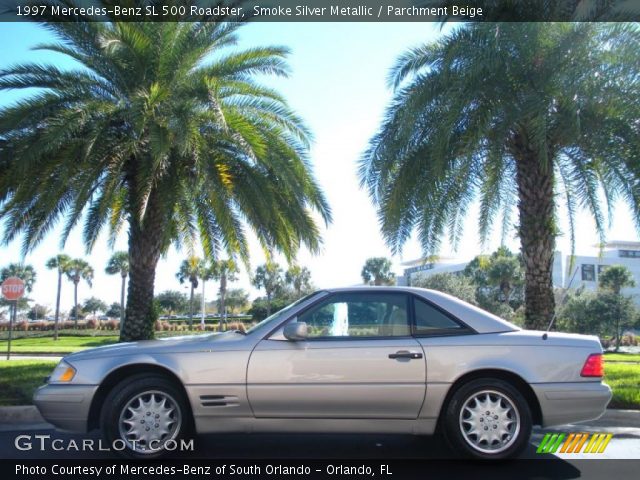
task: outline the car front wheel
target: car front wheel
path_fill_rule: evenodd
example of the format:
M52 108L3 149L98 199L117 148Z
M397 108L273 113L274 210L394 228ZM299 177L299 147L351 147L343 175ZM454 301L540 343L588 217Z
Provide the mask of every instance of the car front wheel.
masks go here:
M517 389L507 382L497 379L477 379L463 385L453 394L446 408L444 423L446 436L453 448L465 456L486 459L500 459L516 457L526 446L531 435L532 423L530 410L527 402Z
M178 440L186 434L189 424L188 410L182 393L173 383L162 375L135 375L122 382L113 389L105 400L101 423L106 439L113 448L128 456L136 458L152 458L161 456L168 450L174 449Z

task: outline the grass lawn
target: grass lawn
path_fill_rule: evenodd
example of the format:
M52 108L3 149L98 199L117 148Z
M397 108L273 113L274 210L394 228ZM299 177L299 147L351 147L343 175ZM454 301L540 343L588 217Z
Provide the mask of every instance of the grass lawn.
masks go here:
M14 353L70 353L88 348L96 347L111 344L118 342L118 336L101 336L97 337L87 336L62 336L55 342L52 337L18 338L12 341L11 350ZM7 341L0 341L0 354L4 354L7 349Z
M57 362L49 360L10 360L10 361L0 361L0 406L17 405L28 405L32 403L32 396L35 389L44 383L44 378L51 374Z
M612 362L616 363L620 362L627 363L640 363L640 354L616 353L606 353L604 356L605 362L605 366L607 362Z
M610 408L631 409L640 409L640 363L631 364L608 362L605 361L605 382L610 385L613 391L613 398L609 406Z

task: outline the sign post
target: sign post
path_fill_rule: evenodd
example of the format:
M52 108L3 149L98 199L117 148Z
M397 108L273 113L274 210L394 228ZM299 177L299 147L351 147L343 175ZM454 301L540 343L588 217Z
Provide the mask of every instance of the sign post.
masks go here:
M3 297L7 300L11 302L10 313L10 317L8 337L7 354L7 360L10 359L12 334L13 324L17 315L17 303L24 293L24 281L17 277L8 277L2 284L1 289Z

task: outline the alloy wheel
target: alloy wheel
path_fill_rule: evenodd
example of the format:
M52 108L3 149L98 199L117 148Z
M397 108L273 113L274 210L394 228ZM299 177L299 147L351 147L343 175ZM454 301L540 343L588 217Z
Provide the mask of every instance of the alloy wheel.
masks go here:
M513 400L507 394L494 390L482 390L473 393L464 401L459 417L459 425L463 439L474 449L485 454L497 454L507 449L516 441L520 428L520 416Z
M179 434L182 423L182 417L180 409L175 399L165 392L157 390L151 390L137 394L130 399L121 410L118 425L120 437L128 448L138 453L147 454L153 454L163 449L166 442L176 439Z

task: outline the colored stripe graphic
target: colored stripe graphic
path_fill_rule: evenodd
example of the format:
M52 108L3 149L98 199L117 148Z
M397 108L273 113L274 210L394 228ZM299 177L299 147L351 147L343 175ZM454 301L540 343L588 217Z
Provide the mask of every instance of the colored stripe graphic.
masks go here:
M556 453L560 445L566 436L565 434L560 434L555 442L551 448L550 447L549 453Z
M562 433L546 433L536 451L536 453L547 454L552 454L559 453L563 454L580 453L580 452L592 454L603 453L614 435L610 433L596 433L590 436L590 434L585 432L569 433L568 436ZM582 449L585 444L584 452Z
M613 436L613 434L607 434L607 436L604 442L598 451L598 453L603 453L608 444Z
M567 453L578 453L577 449L576 451L576 446L582 441L583 437L584 436L588 436L588 434L584 433L579 433L574 435L574 438L570 445L569 444L567 450L566 448ZM569 443L568 439L565 445Z
M584 433L582 439L576 447L573 453L579 453L581 450L584 444L585 444L589 437L589 435L588 433Z
M539 453L555 453L558 449L562 441L565 437L565 434L546 434L536 452Z
M546 433L536 451L536 453L546 453L545 450L545 448L552 434Z
M572 433L567 437L567 439L564 443L561 449L560 448L560 453L565 453L572 443L576 434Z

